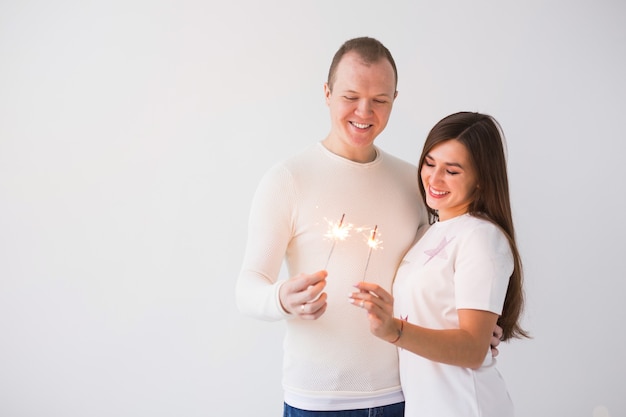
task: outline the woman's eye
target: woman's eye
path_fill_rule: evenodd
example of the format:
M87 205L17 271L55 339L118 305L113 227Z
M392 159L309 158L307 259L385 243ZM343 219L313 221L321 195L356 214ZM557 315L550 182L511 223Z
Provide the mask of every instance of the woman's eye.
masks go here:
M455 172L453 171L447 170L447 173L451 175L455 175L459 174L459 172Z
M434 167L434 164L430 163L427 161L425 161L424 164L425 166L430 167Z

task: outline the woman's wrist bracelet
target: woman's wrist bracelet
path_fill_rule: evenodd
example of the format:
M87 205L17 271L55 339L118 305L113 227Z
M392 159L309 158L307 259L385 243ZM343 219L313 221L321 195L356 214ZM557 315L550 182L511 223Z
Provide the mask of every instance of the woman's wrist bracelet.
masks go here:
M396 338L392 341L391 341L388 343L395 344L401 337L403 332L404 320L400 320L401 324L399 329L398 330L398 334Z

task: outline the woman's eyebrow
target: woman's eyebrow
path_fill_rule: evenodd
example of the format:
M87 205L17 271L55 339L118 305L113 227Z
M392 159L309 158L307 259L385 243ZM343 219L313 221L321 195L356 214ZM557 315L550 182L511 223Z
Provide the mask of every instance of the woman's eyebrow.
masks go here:
M460 163L454 162L445 162L444 164L447 166L452 166L457 167L461 169L465 169L464 168ZM433 157L429 154L426 154L425 156L425 160L428 160L435 161Z

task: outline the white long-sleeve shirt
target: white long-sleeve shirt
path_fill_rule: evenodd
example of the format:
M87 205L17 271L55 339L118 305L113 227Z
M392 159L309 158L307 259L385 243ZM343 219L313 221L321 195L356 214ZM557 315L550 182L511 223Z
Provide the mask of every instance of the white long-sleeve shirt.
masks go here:
M390 290L397 267L414 240L418 227L426 222L426 213L419 195L417 167L377 149L377 158L369 163L357 163L331 153L319 142L300 154L274 166L261 180L253 201L249 219L248 241L244 260L237 286L237 303L241 312L266 320L288 319L284 344L283 385L285 392L285 401L296 408L328 411L381 406L403 401L399 378L396 347L371 335L364 312L348 303L348 294L354 291L354 284L364 279ZM278 276L284 258L290 277L302 272L311 273L323 269L330 253L326 291L328 298L327 311L317 320L303 320L289 315L281 308L278 296L279 285ZM352 225L349 238L335 242L325 236L331 222L338 223L344 214L343 226ZM366 244L372 230L376 225L380 247L372 251L366 272L366 266L370 247Z

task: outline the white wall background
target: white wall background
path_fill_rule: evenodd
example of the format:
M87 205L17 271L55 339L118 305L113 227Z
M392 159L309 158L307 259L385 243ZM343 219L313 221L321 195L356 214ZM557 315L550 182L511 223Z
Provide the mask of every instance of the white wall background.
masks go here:
M502 345L500 363L520 416L615 417L626 416L626 338L624 331L626 178L623 155L626 102L626 3L618 0L503 1L264 1L70 1L4 0L0 2L0 415L4 417L165 416L279 416L283 407L280 376L282 324L261 322L240 316L234 305L234 285L244 250L248 209L259 176L272 164L323 138L330 127L321 89L334 51L348 38L364 35L377 37L391 49L399 68L399 95L388 127L378 141L380 147L416 163L426 132L440 118L459 109L489 112L501 122L508 137L511 186L519 240L525 263L528 304L525 324L535 338Z

